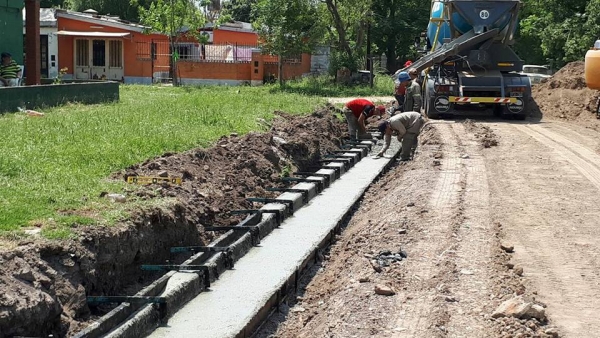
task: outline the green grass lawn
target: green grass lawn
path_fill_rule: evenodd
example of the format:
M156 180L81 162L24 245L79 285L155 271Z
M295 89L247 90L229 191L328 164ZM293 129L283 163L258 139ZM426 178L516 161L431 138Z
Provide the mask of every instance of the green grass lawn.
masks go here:
M119 103L86 106L75 104L44 110L45 116L40 118L28 117L22 114L6 114L0 117L0 135L4 136L0 148L0 234L14 231L33 224L103 223L97 219L77 216L66 216L60 211L78 209L112 209L106 200L99 197L101 191L120 192L125 184L105 179L112 173L169 151L178 152L209 145L221 136L234 132L241 134L265 128L258 119L271 120L276 109L291 113L309 113L325 103L323 96L336 92L330 88L301 81L280 88L276 86L254 87L193 87L121 86L121 99ZM356 96L379 95L382 88L375 88L364 91ZM46 237L64 237L68 232L63 229L48 233ZM104 218L116 217L120 214L108 210ZM341 91L339 97L352 93Z

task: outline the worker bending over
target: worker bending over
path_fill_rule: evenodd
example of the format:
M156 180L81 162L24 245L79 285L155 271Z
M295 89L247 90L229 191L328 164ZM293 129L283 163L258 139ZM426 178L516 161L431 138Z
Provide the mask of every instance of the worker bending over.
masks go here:
M418 144L418 136L425 121L420 113L412 111L398 114L379 124L378 129L384 136L384 146L376 156L377 157L383 156L385 152L390 146L392 134L395 133L402 146L401 150L400 159L402 161L406 161L410 160Z
M365 99L354 99L345 104L344 108L342 110L346 118L348 124L349 134L352 139L371 139L372 137L370 133L366 132L366 120L370 117L376 115L380 116L385 113L385 107L381 105L376 107L374 103Z

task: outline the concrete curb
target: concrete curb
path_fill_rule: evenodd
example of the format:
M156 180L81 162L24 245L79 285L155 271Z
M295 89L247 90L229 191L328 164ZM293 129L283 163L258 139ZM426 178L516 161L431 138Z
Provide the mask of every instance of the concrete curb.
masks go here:
M249 232L240 232L228 231L208 246L218 247L229 246L231 250L231 256L227 257L225 253L198 253L187 260L181 265L195 265L202 264L208 267L208 282L204 273L170 271L136 294L136 296L161 296L166 298L166 316L162 319L158 306L154 304L149 304L136 307L128 303L123 303L79 333L73 337L80 338L113 337L125 338L145 336L158 327L161 322L169 318L188 302L206 289L206 285L217 280L219 275L230 268L228 262L236 262L253 248L255 239ZM291 188L307 191L307 201L302 193L290 192L285 192L276 198L293 201L293 212L299 209L312 199L318 195L316 183L298 183ZM324 188L328 186L325 176L329 177L329 184L333 183L339 177L336 172L342 174L346 171L344 163L332 162L326 167L315 172L324 176L310 176L309 178L322 181ZM280 225L275 213L263 213L261 221L256 225L259 239L263 239ZM279 297L274 295L247 326L244 332L250 331L256 328L268 314L271 307L278 301ZM351 148L349 153L340 154L353 158L353 166L362 158L368 156L368 150L364 148ZM287 213L287 205L270 203L264 205L261 210L276 210L283 214ZM295 281L296 275L310 264L311 258L308 258L285 285ZM314 260L316 250L327 245L334 234L333 230L313 252L311 256ZM387 168L392 165L399 153L396 151L395 156L388 161ZM367 140L362 143L376 145Z

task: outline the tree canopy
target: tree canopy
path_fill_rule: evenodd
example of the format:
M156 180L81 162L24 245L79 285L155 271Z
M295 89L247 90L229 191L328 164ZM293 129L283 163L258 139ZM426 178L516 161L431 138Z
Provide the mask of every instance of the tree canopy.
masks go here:
M517 37L516 50L519 55L529 63L543 64L550 63L557 67L569 62L583 59L586 52L600 36L600 0L571 0L567 1L557 0L523 0L524 7L521 13L520 30Z
M408 59L413 59L417 56L412 46L414 38L426 29L429 18L430 1L418 0L302 0L303 5L310 5L312 15L301 19L310 22L317 22L317 26L326 28L309 39L333 47L332 60L334 67L347 67L354 70L364 66L367 49L367 39L370 30L372 53L387 56L388 71L392 71ZM550 64L559 67L570 61L583 59L586 51L600 36L600 0L521 0L523 5L520 15L520 23L516 38L515 50L526 63L539 64ZM217 23L232 20L257 23L261 26L275 24L276 19L288 24L297 22L299 14L285 9L298 5L295 0L288 4L281 0L224 0L220 8L218 0L189 0L199 8L204 8L205 19ZM146 11L152 6L168 4L166 0L136 0L134 4L126 0L41 0L42 7L58 7L81 11L92 8L102 14L112 14L131 21L143 21L147 23L151 18ZM288 30L293 31L297 28L292 25ZM305 40L308 32L303 33Z

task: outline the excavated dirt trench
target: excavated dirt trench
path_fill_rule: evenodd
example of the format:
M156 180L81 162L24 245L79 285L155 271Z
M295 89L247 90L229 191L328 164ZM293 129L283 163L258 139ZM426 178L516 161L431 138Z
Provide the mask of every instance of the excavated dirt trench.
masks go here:
M124 192L143 199L170 198L176 201L169 206L133 212L130 218L113 227L74 227L77 239L66 242L52 242L39 239L19 242L16 249L0 252L0 337L21 336L69 336L83 328L106 309L91 311L86 302L86 295L131 295L158 276L140 270L140 264L163 263L169 259L169 247L208 244L216 235L203 232L203 226L216 224L225 225L235 224L239 219L228 214L230 210L252 208L246 197L270 197L265 187L281 185L281 176L294 171L307 171L316 166L322 154L338 149L346 128L344 123L327 111L318 111L305 118L279 113L267 133L252 133L242 137L233 136L221 138L211 149L198 149L180 154L167 154L132 167L121 173L116 173L113 178L122 179L132 175L166 175L183 177L182 186L153 186Z

